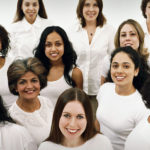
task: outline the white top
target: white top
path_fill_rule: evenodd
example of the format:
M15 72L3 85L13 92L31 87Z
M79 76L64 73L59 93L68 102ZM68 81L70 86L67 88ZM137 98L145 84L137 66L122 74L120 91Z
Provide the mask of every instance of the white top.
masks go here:
M53 143L53 142L48 141L44 142L39 146L38 150L113 150L112 147L112 146L108 138L103 135L99 134L96 135L92 138L80 146L76 147L65 147L61 145Z
M41 34L43 30L47 27L52 25L52 23L47 19L42 18L39 16L38 15L34 23L32 24L30 24L24 17L22 20L12 24L9 26L8 31L10 32L11 48L10 55L19 56L23 58L32 57L33 55L33 49L38 45Z
M7 109L16 101L17 97L10 93L8 85L7 71L10 64L12 63L13 59L12 57L6 57L4 66L1 68L0 69L0 94L2 97L4 104Z
M37 144L38 145L42 142L49 136L51 125L52 120L53 108L52 104L50 100L44 97L39 96L38 98L39 98L41 105L40 109L37 110L32 113L26 112L21 109L16 103L16 102L11 106L9 110L10 114L10 115L16 122L17 123L24 126L29 132Z
M100 84L101 71L102 63L103 58L108 54L110 54L114 48L114 39L115 31L113 27L107 24L105 24L102 28L98 27L96 29L95 33L91 42L91 44L89 44L89 41L87 31L78 24L76 27L73 26L71 31L68 32L68 34L76 52L78 57L77 62L77 63L82 71L83 75L84 82L83 83L83 90L89 95L97 95L97 94Z
M115 84L113 83L104 83L101 87L100 89L97 97L98 101L98 107L96 115L98 120L100 124L100 131L109 138L112 143L114 150L123 150L124 148L124 144L126 139L129 134L133 129L146 114L147 114L148 110L145 106L140 94L137 90L132 94L128 96L124 96L118 95L115 91Z
M35 144L27 130L23 127L15 124L6 122L6 124L0 123L0 150L37 150L37 145Z
M144 44L145 48L148 48L149 53L150 51L150 34L149 34L146 22L146 19L145 22L144 21L141 25L143 30L145 34Z
M56 102L57 102L58 98L62 92L63 92L67 89L71 88L71 87L66 81L63 75L61 78L55 81L49 81L47 82L47 86L43 89L41 90L40 95L47 97L51 100L54 106L55 106Z
M150 150L150 124L147 119L147 117L141 121L131 133L128 137L125 144L125 150Z

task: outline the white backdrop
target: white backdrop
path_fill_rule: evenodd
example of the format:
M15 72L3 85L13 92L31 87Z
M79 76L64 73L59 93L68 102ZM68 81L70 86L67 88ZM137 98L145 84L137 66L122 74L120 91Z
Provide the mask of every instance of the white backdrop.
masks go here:
M130 18L135 19L140 22L143 22L144 18L143 19L142 13L140 8L141 2L141 0L103 0L104 6L103 12L107 19L109 23L116 27L123 21ZM79 0L44 0L44 2L49 19L50 19L55 23L58 25L59 25L65 29L66 27L70 26L71 22L72 24L76 18L76 9L78 1ZM17 0L0 0L0 24L1 24L7 28L7 27L13 20L15 14L17 2Z

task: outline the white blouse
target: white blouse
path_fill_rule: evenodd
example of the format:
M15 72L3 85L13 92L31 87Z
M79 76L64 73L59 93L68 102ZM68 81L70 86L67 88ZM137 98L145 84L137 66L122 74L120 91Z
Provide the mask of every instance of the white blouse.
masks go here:
M30 57L34 56L33 55L33 50L38 44L41 34L45 28L52 25L52 22L51 22L47 19L42 18L39 16L38 15L34 23L32 24L31 24L24 18L20 21L17 22L10 25L8 29L9 33L10 33L11 47L10 55L19 56L23 58Z

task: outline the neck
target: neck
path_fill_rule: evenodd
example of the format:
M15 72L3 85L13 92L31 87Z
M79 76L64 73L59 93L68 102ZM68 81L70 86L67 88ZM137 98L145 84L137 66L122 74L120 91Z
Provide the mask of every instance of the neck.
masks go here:
M40 102L38 98L37 98L33 100L29 100L18 98L17 102L16 102L19 107L26 112L34 112L34 111L39 109L41 105L40 106Z
M135 89L133 85L125 86L117 86L116 84L115 90L117 94L125 96L129 95L135 92L136 89Z
M0 57L0 68L2 68L4 66L5 62L5 58L1 56Z
M82 145L84 142L82 138L80 136L80 138L72 140L73 139L67 140L69 139L64 139L62 143L63 146L68 147L76 147Z
M147 27L149 33L150 35L150 19L147 19L146 21Z
M89 22L86 22L86 24L85 28L96 28L96 20L95 22L93 21Z

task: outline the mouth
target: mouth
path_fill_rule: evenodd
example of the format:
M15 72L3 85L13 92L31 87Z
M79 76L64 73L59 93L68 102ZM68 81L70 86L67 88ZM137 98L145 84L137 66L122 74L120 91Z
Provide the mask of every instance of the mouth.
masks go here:
M73 135L74 134L75 134L80 130L78 129L72 129L66 128L67 132L68 132Z
M125 79L125 76L117 76L115 77L117 81L121 81Z
M24 92L28 94L32 94L36 91L34 90L28 90Z
M132 46L134 44L129 43L125 43L124 46Z

